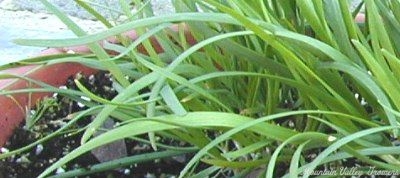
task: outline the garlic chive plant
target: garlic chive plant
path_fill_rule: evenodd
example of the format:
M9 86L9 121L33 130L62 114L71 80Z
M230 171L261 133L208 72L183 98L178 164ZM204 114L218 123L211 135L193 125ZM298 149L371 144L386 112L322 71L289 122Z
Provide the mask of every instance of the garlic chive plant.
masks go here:
M215 0L173 0L176 13L162 16L153 16L148 1L133 0L138 7L138 11L132 14L126 1L119 1L130 22L113 25L83 1L75 0L106 25L109 29L92 35L87 35L61 12L45 0L40 0L74 31L78 37L58 40L24 39L15 40L19 44L33 46L62 47L80 45L87 45L95 55L57 56L53 58L43 58L39 61L44 63L77 62L109 71L112 75L118 95L113 100L105 100L80 86L80 91L93 101L91 108L76 115L70 122L77 120L83 115L93 115L94 119L88 124L81 140L81 146L60 159L39 176L48 176L60 167L90 150L123 138L145 135L155 150L164 150L163 155L152 155L151 159L186 154L188 150L171 145L171 149L157 146L161 138L183 142L196 148L180 173L180 177L242 177L250 175L270 177L305 177L326 170L340 174L339 170L346 167L355 169L361 174L368 174L368 168L373 167L380 170L400 171L399 148L396 144L399 136L400 77L400 1L390 0L364 0L365 12L365 21L354 21L360 8L351 12L348 1L326 0L294 0L290 1L274 0L227 1ZM121 123L114 128L98 136L93 135L109 117ZM116 35L121 44L104 43L102 47L96 42ZM139 37L132 41L125 38L121 33L135 29ZM72 176L86 173L69 171L62 174ZM112 163L98 171L117 168ZM121 55L108 55L105 50L116 52ZM139 44L147 53L138 53ZM197 43L190 43L188 37L193 38ZM77 96L72 91L66 95Z

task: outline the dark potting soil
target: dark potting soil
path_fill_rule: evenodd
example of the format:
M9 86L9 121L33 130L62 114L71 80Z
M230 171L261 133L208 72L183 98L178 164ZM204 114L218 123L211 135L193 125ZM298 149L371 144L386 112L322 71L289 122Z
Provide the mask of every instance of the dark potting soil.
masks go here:
M84 128L91 121L90 117L79 120L73 127L74 130L70 130L34 147L26 152L0 160L0 178L17 178L36 177L55 162L79 146L82 133L76 131ZM53 133L67 122L69 114L86 109L88 108L75 101L61 95L57 95L42 101L51 104L45 111L42 116L32 128L27 128L27 123L22 123L20 127L16 128L14 134L9 140L3 148L0 148L0 154L23 147L49 134ZM179 159L172 158L159 160L136 164L116 170L112 170L89 175L81 176L90 178L119 177L144 177L148 178L157 177L172 177L177 176L189 160L185 157L179 157ZM116 92L113 88L110 73L100 72L96 74L88 77L77 74L76 76L70 77L65 86L70 89L78 89L73 80L78 78L80 82L93 93L107 99L111 99L116 96ZM59 173L82 168L89 169L93 165L100 163L93 154L89 152L75 159L56 171ZM140 155L144 153L153 152L151 146L131 139L124 139L127 150L126 156ZM276 172L275 176L282 176L287 173L288 165L280 163ZM342 166L354 167L354 165L365 166L366 165L354 159L347 159ZM322 150L317 149L315 150L310 150L306 157L308 163ZM292 120L290 118L279 124L290 127ZM316 170L322 170L325 168L321 167ZM37 107L36 112L41 111ZM212 132L209 136L212 137Z
M12 156L0 161L0 178L14 178L36 177L55 162L79 146L82 132L75 132L86 126L91 120L91 118L80 119L73 127L75 131L65 132L43 143L36 146L29 151L16 155ZM45 111L40 119L31 128L27 128L26 123L21 124L21 126L15 130L14 134L0 151L0 154L23 147L45 136L54 132L65 124L69 114L88 108L68 98L60 95L57 95L52 98L45 99L44 102L48 102L52 103ZM112 170L82 177L149 177L171 177L177 175L183 169L185 161L179 160L171 159L160 160L132 165L128 167L116 170ZM76 78L87 88L92 92L106 99L111 99L118 93L113 89L110 74L104 72L100 72L96 74L88 77L77 74L76 76L70 77L66 84L66 88L73 89L77 88L73 80ZM87 168L99 162L93 154L89 152L75 159L63 167L57 170L58 173L81 168ZM153 151L149 145L129 139L124 139L127 150L127 156L131 156ZM39 112L38 107L35 112Z

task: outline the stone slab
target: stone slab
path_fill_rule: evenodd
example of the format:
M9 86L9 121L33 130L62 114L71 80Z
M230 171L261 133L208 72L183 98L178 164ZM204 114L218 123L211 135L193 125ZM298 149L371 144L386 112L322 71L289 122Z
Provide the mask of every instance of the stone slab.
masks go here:
M0 0L0 8L7 10L19 11L22 10L27 10L35 13L40 12L47 12L46 8L43 5L40 1L36 0ZM107 18L112 19L118 19L119 16L123 15L121 8L119 4L119 0L89 0L90 3L94 9ZM47 0L51 3L61 9L69 15L78 17L84 19L94 19L94 17L72 0ZM156 15L160 15L174 12L171 0L151 0L151 4L153 8ZM131 3L131 9L134 9L134 4ZM131 2L131 0L125 0L127 3Z
M0 4L0 8L17 11L20 10L27 10L35 13L42 12L47 12L47 10L41 2L37 0L5 0ZM121 8L119 5L118 0L90 0L93 4L93 8L95 9L103 15L108 18L116 18L121 15L118 11L121 12ZM88 13L76 3L72 0L47 0L51 3L61 9L68 14L74 16L85 19L93 19L94 17Z
M27 11L9 11L0 9L0 65L17 61L21 59L34 56L38 54L42 48L38 47L30 47L17 45L12 42L14 39L23 38L28 39L37 38L41 39L62 38L76 37L56 16L44 13L34 13ZM75 17L71 17L72 20L76 22L79 26L89 33L93 33L106 28L98 22L90 20L83 20Z

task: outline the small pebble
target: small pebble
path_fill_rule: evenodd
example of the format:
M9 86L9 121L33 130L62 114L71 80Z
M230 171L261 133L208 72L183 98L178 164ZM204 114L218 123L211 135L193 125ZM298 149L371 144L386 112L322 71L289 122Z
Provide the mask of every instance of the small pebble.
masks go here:
M293 121L289 121L288 125L289 123L289 127L293 128L294 126L295 128L295 125Z
M368 104L365 99L366 98L362 98L361 103L362 106L364 106Z
M329 136L328 139L329 142L332 142L336 140L337 138L333 136Z
M16 159L16 161L14 162L19 163L30 163L30 160L25 156L21 156L20 158Z
M38 155L42 152L44 148L42 144L38 144L36 147L35 154Z
M67 50L66 53L69 54L76 54L76 52L72 50Z
M80 98L86 101L91 101L91 99L85 96L81 96Z
M90 85L95 85L95 79L93 75L91 75L91 77L90 76L88 82ZM93 76L93 77L92 76ZM92 77L92 78L91 78Z
M30 114L32 115L36 114L36 110L30 110Z
M313 159L317 157L317 154L313 154L309 155L309 157Z
M83 108L85 105L79 102L76 104L81 108Z
M0 150L1 153L8 153L9 151L7 148L1 147Z
M176 156L172 157L174 160L180 163L184 163L187 159L185 155L179 155L181 156Z
M156 176L154 174L148 173L143 177L148 178L156 178Z
M131 169L124 169L124 173L125 175L129 175L131 171L129 170Z
M66 171L62 168L60 167L56 170L56 174L60 174L65 172Z

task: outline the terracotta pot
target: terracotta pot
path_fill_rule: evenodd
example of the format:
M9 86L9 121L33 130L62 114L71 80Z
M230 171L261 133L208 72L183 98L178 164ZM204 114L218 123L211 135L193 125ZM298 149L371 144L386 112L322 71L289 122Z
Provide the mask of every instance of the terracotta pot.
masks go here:
M0 95L0 147L4 145L8 138L13 134L13 130L20 125L20 123L24 120L26 115L25 110L26 106L34 106L37 101L47 96L51 96L51 93L32 93L31 97L31 101L29 101L29 93L21 93L8 96ZM65 84L68 77L72 76L79 72L86 75L92 74L97 71L77 63L62 63L46 66L28 66L10 69L4 71L0 71L3 74L11 74L22 75L33 79L38 80L57 87ZM16 90L31 87L39 87L30 85L27 81L20 79L7 79L5 80L0 80L0 90Z
M50 93L36 93L32 94L30 104L29 101L29 94L16 94L12 95L13 99L7 96L0 95L0 147L2 147L7 140L12 134L14 129L19 126L26 116L25 109L28 106L32 106L39 100L52 94ZM76 63L61 63L48 66L28 66L0 71L0 73L5 73L19 75L23 75L30 78L41 81L56 87L65 84L68 77L74 75L79 72L86 75L92 74L96 72L95 70ZM85 46L73 46L75 47L59 48L52 48L42 51L41 55L58 54L72 51L76 53L90 53L90 50ZM0 80L0 90L14 90L23 89L29 87L28 82L19 79L15 80ZM161 45L153 38L150 39L151 43L157 53L163 52ZM122 34L122 35L133 40L137 39L137 33L134 31L129 31ZM193 36L189 33L185 33L188 42L191 46L196 42ZM111 37L105 40L111 43L119 43L116 37ZM139 53L147 54L147 52L143 46L139 44L138 49ZM180 25L173 25L170 27L172 31L178 31ZM183 25L186 32L188 32L187 26ZM102 46L102 41L98 43Z

